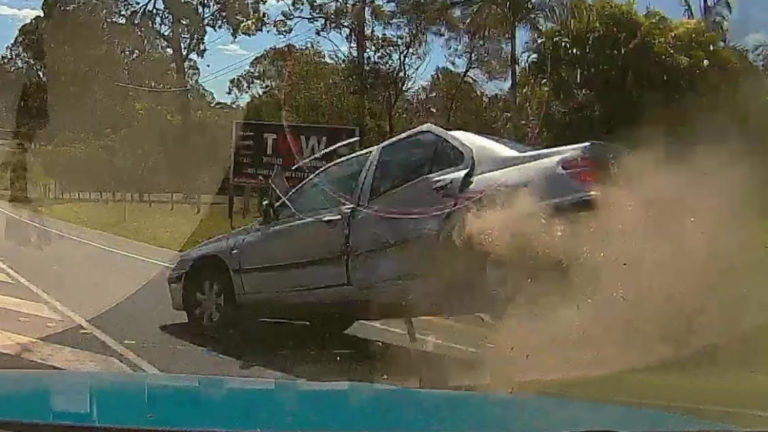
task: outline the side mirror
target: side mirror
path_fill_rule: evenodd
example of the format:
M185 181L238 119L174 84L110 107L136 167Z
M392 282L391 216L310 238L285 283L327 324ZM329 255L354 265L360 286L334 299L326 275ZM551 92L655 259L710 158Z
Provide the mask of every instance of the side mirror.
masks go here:
M274 202L271 197L265 197L261 203L261 215L262 213L261 224L266 225L270 224L276 220L277 216Z

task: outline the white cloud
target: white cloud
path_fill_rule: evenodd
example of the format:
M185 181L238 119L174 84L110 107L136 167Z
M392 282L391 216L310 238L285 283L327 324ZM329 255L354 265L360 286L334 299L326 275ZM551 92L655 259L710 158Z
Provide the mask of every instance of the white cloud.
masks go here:
M228 55L239 56L250 54L251 53L245 50L240 46L236 43L229 43L231 44L221 45L215 47Z
M4 5L0 5L0 16L8 16L26 23L35 17L42 15L42 11L35 9L18 9Z

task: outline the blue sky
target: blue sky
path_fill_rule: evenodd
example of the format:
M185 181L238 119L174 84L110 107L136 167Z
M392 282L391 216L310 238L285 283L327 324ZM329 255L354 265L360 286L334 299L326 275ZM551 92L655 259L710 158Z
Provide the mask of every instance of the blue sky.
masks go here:
M250 58L269 47L286 43L286 39L267 33L250 38L242 38L235 40L223 33L208 33L209 50L200 63L203 82L221 100L231 100L226 94L229 79L241 72L249 63ZM768 0L737 0L735 13L732 19L731 39L740 41L746 38L754 38L758 34L768 33ZM40 13L41 0L0 0L0 51L4 49L13 39L18 28L25 22ZM637 0L638 8L642 10L649 6L660 10L673 17L681 16L680 0ZM435 68L445 63L444 50L437 46L432 48L430 58L421 70L424 78L428 77ZM311 39L315 35L306 28L299 28L289 41L300 44Z

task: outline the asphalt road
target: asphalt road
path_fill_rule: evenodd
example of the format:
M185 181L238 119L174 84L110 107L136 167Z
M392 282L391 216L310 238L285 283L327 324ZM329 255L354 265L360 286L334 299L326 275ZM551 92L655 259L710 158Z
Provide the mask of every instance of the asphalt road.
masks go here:
M418 337L416 343L409 342L402 321L358 322L344 334L329 335L305 323L249 321L245 315L240 329L217 337L203 337L189 332L184 314L172 310L165 280L168 269L155 259L144 260L137 252L123 253L118 247L89 240L82 241L75 235L64 236L47 221L5 206L0 216L0 312L0 332L7 331L14 350L0 348L0 368L38 368L80 369L121 367L135 371L333 381L365 381L417 387L465 387L485 382L478 361L482 346L482 326L438 319L417 320ZM24 351L27 346L40 346L41 354L25 354L26 359L13 354ZM9 302L10 310L4 308L2 298ZM23 219L10 216L7 210Z

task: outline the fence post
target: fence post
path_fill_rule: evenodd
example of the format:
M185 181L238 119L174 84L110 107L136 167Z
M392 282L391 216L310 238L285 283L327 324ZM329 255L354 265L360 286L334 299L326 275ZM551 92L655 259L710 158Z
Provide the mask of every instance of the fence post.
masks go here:
M199 214L201 211L201 196L200 194L196 194L196 209L195 214Z
M247 185L244 188L243 200L242 203L243 203L242 214L243 220L247 217L250 212L251 187Z
M173 211L174 209L174 194L172 191L170 194L170 210Z

